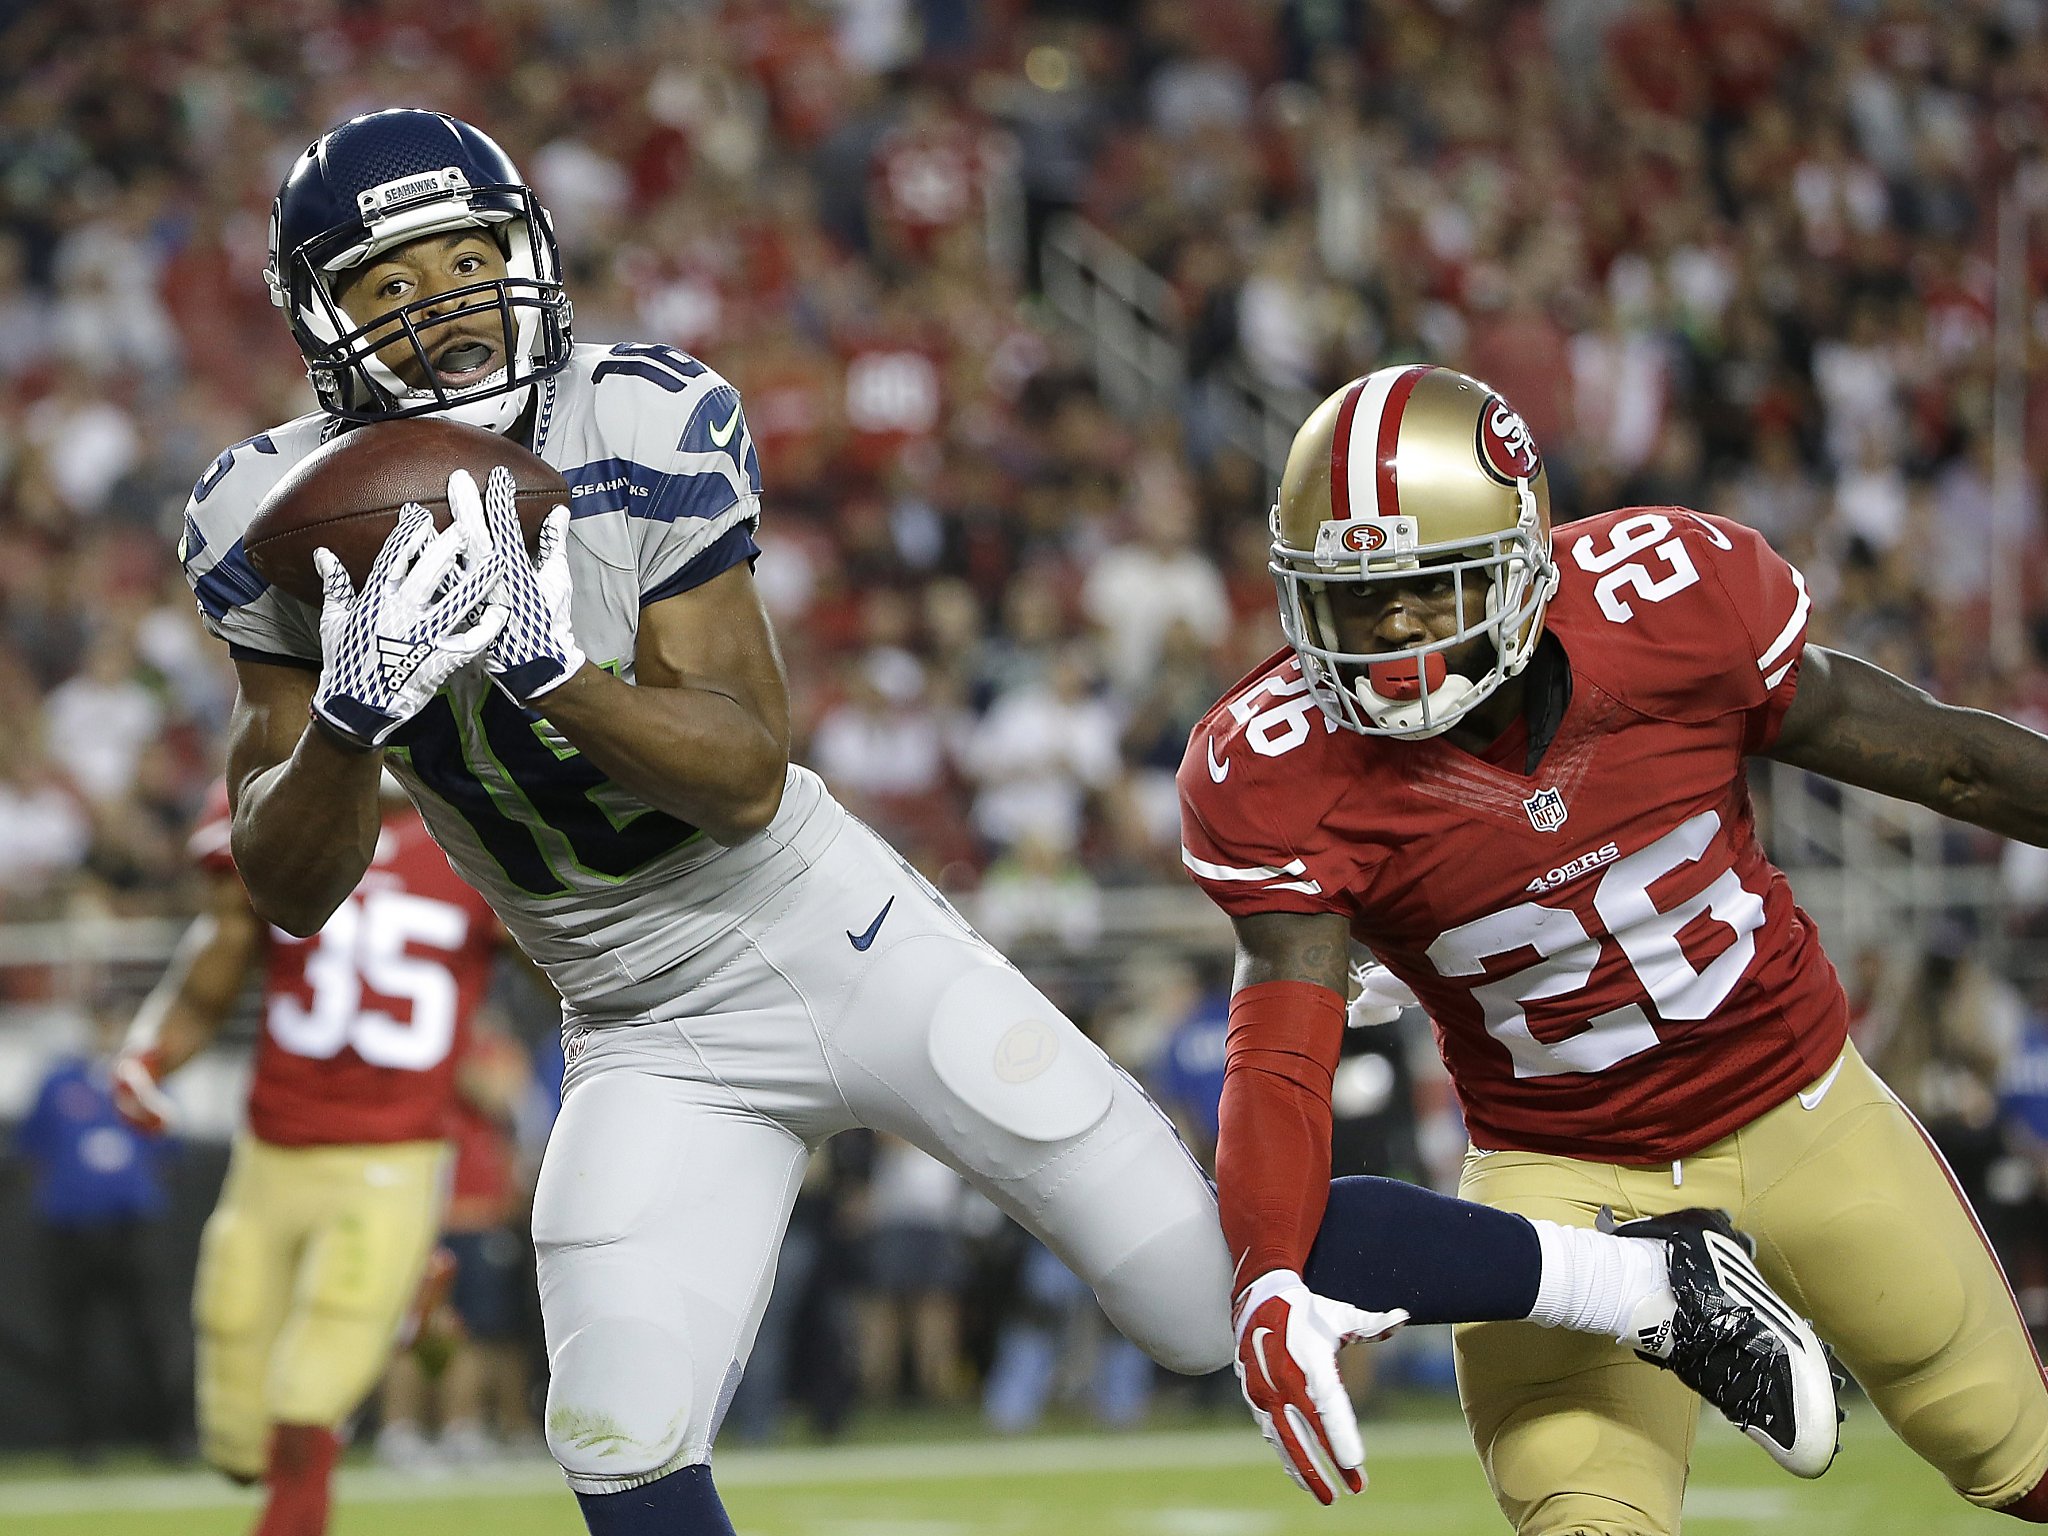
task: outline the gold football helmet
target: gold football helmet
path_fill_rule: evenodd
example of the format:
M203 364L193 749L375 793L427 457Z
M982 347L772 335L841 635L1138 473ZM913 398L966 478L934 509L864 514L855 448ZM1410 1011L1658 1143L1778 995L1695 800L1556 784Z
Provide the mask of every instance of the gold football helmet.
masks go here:
M1547 485L1542 459L1521 417L1489 387L1447 368L1415 365L1383 368L1336 391L1312 413L1294 438L1271 518L1270 570L1276 582L1283 630L1321 707L1339 724L1365 734L1420 739L1445 731L1526 666L1541 634L1545 606L1556 588ZM1403 650L1369 654L1340 650L1328 597L1331 586L1392 584L1423 568L1453 579L1459 627L1452 636ZM1481 636L1491 640L1494 657L1477 678L1449 672L1444 653ZM1466 588L1484 581L1483 621L1467 623Z

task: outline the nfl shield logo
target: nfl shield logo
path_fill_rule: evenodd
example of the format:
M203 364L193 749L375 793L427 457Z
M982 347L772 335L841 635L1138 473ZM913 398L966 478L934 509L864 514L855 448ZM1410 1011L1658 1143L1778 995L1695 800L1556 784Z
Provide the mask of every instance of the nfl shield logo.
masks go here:
M1523 801L1524 808L1535 830L1548 833L1557 830L1567 820L1568 812L1560 792L1555 787L1546 787Z

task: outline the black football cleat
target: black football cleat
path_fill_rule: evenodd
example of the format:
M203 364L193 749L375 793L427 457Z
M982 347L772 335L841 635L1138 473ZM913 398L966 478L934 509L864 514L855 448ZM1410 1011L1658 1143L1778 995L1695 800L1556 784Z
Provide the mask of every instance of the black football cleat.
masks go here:
M1616 1235L1663 1240L1668 1246L1669 1281L1677 1303L1670 1316L1647 1319L1632 1342L1640 1358L1671 1370L1793 1475L1810 1479L1825 1473L1838 1451L1840 1414L1832 1359L1810 1325L1770 1288L1753 1263L1753 1240L1736 1230L1725 1212L1694 1208L1610 1228Z

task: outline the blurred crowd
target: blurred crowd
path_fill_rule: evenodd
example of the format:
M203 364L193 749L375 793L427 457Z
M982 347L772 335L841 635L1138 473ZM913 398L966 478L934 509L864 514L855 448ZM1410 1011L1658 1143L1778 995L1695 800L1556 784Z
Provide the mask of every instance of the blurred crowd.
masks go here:
M788 652L803 756L934 876L1085 922L1090 890L1177 878L1171 777L1190 721L1277 638L1263 562L1269 473L1217 434L1207 386L1225 371L1310 398L1385 362L1423 358L1459 365L1507 393L1547 451L1561 517L1630 502L1683 502L1759 526L1808 574L1821 635L1957 697L2026 708L2037 691L2039 476L1994 462L1998 215L2020 208L2005 344L2022 370L2048 325L2048 201L2034 195L2048 120L2048 28L2027 0L1255 0L496 0L428 12L390 0L297 0L250 9L212 0L56 0L11 11L0 137L0 711L0 904L23 914L82 900L130 912L177 906L180 830L217 764L232 682L174 570L177 509L214 454L310 405L300 365L262 286L268 204L284 167L321 129L361 109L419 103L474 118L509 147L556 216L583 340L656 339L702 354L743 388L768 487L762 580ZM1131 421L1104 408L1079 349L1034 296L1039 235L1077 211L1169 282L1188 359L1182 408ZM2009 400L2011 465L2048 463L2048 391ZM2001 571L2020 572L1997 666L1986 666Z
M989 929L1085 937L1110 891L1180 881L1173 775L1189 728L1227 684L1280 642L1264 563L1271 474L1218 429L1218 381L1308 400L1387 362L1446 362L1503 390L1547 453L1558 517L1671 501L1755 525L1806 573L1816 636L1957 699L2048 722L2041 466L2048 463L2048 390L2028 386L2048 329L2048 19L2035 0L499 0L433 8L385 0L50 0L0 11L0 916L182 913L191 899L183 836L220 762L234 679L176 569L179 512L220 451L312 406L300 361L262 285L269 202L289 161L333 122L390 104L436 107L477 122L509 149L556 218L581 341L658 340L699 354L742 388L766 483L761 581L790 670L800 757L948 890L977 890ZM862 1394L952 1397L978 1371L994 1423L1021 1427L1066 1383L1114 1421L1143 1399L1113 1339L1091 1342L1069 1277L978 1216L964 1192L886 1143L823 1160L800 1207L764 1351L843 1323L843 1371L769 1363L749 1378L802 1382L826 1424ZM2013 1205L2047 1188L2048 1037L2024 995L1972 969L1963 941L1860 995L1902 1090ZM1038 296L1041 237L1064 214L1079 214L1165 280L1187 373L1175 407L1130 420L1104 403L1083 344ZM1220 1069L1220 979L1136 975L1085 1013L1201 1135L1202 1072ZM1439 1177L1459 1145L1418 1035L1345 1079L1383 1125L1354 1166ZM736 1433L771 1434L779 1397L736 1404ZM2048 1253L2021 1266L2048 1311ZM857 1229L863 1264L829 1260Z

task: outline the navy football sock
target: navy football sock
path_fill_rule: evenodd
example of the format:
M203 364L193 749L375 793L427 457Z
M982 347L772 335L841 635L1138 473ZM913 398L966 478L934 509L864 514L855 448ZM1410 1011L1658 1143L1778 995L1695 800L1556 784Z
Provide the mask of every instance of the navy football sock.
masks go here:
M1364 1176L1333 1179L1325 1216L1303 1277L1311 1291L1376 1312L1405 1307L1414 1323L1465 1322L1527 1319L1536 1300L1543 1265L1535 1228L1525 1218L1391 1179Z
M620 1492L601 1494L576 1493L591 1536L734 1536L734 1530L714 1489L710 1466L700 1464L683 1467L651 1482Z

